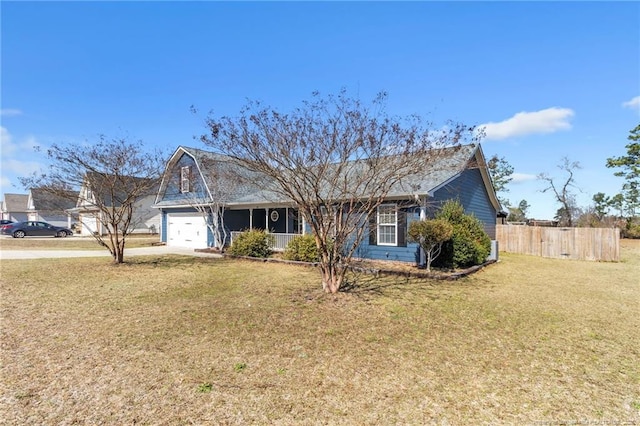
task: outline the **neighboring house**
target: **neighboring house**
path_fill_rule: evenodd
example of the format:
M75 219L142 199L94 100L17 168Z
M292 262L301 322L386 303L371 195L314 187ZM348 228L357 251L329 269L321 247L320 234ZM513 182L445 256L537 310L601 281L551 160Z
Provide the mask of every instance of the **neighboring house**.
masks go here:
M214 246L213 224L220 223L219 218L203 214L201 206L216 200L224 206L222 222L231 235L247 229L265 229L276 237L275 249L282 249L293 236L308 229L292 203L268 190L270 179L256 173L246 180L246 172L234 171L230 161L225 157L202 150L180 146L168 161L164 179L160 186L155 205L162 213L161 240L172 246L202 248ZM422 173L407 180L406 185L398 185L388 194L387 201L378 208L378 213L362 223L369 228L369 237L362 241L356 252L356 257L416 262L420 256L418 244L407 243L406 229L411 221L432 217L444 201L451 199L458 199L468 213L473 214L480 220L491 239L495 240L496 217L501 208L494 191L486 166L486 160L479 145L466 145L453 150ZM230 172L241 173L245 179L239 185ZM409 187L418 189L410 192L404 189Z
M118 206L118 202L113 200L113 198L105 188L109 188L110 184L101 184L98 175L92 175L90 179L85 179L79 193L76 205L68 211L77 215L82 235L89 236L95 234L104 235L108 232L105 225L106 221L95 200L101 200L99 204L107 207ZM151 208L157 192L157 185L149 191L148 195L139 198L135 201L130 233L157 233L160 226L161 217L157 209ZM140 178L128 177L124 179L131 183ZM124 188L122 194L116 194L116 198L125 194L126 188Z
M56 226L66 227L70 228L77 217L67 211L75 206L75 202L70 200L77 198L77 192L69 191L66 197L57 196L46 191L40 188L33 188L29 190L27 205L27 212L28 220L33 221L44 221Z
M15 222L19 222L28 220L28 200L29 196L26 194L4 194L4 200L2 204L2 219L11 220Z

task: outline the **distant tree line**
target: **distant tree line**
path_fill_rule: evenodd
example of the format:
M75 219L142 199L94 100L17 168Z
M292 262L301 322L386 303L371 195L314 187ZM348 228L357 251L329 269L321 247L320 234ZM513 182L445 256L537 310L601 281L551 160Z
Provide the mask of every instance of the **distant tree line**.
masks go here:
M624 182L619 193L612 195L599 192L592 197L592 204L582 207L577 204L575 192L580 190L575 181L575 172L581 168L580 162L572 161L567 157L563 157L558 165L562 173L562 178L554 177L546 173L541 173L536 177L545 184L542 192L550 192L559 206L554 217L559 226L596 227L619 227L626 238L640 238L640 124L631 130L628 138L629 142L626 146L626 155L606 158L606 167L618 170L613 175L624 178ZM488 162L488 167L498 198L507 211L507 222L528 222L528 211L530 206L526 200L522 200L515 206L504 196L509 190L507 186L512 179L513 168L504 157L494 155Z

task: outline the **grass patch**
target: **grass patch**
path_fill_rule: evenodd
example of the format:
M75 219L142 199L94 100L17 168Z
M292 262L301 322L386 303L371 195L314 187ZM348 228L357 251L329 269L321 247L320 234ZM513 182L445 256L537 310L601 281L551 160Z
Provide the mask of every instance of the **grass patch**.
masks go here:
M316 269L222 259L213 260L181 256L137 257L122 265L107 264L101 259L46 259L3 262L0 300L1 348L0 417L9 424L208 424L479 424L531 424L537 422L603 421L640 422L640 318L638 272L640 265L640 242L623 240L623 263L578 262L502 254L501 262L459 282L441 282L389 277L353 276L350 292L329 296L322 294Z
M18 239L7 236L0 236L0 250L99 250L107 250L101 247L93 237L85 237L73 236L64 238L44 237L29 237ZM148 247L160 241L159 235L143 235L135 234L127 237L126 242L126 248ZM109 238L105 236L105 242Z

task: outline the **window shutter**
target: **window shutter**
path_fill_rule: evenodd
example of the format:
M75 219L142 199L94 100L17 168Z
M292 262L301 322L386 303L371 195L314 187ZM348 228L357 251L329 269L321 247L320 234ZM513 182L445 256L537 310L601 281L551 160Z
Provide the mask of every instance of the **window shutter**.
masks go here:
M370 214L369 219L369 245L377 245L377 216L376 212L374 212Z
M406 247L407 245L406 239L407 219L407 214L405 210L400 210L400 208L397 212L397 245L400 247Z

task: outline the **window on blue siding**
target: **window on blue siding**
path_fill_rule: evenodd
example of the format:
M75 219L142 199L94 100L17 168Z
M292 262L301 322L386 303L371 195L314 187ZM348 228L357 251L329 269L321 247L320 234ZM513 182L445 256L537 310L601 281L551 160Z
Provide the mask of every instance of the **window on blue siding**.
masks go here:
M397 246L397 209L395 204L386 204L378 207L377 216L377 245L384 245Z
M181 191L182 193L186 193L190 192L190 166L183 166L180 170L180 183Z

